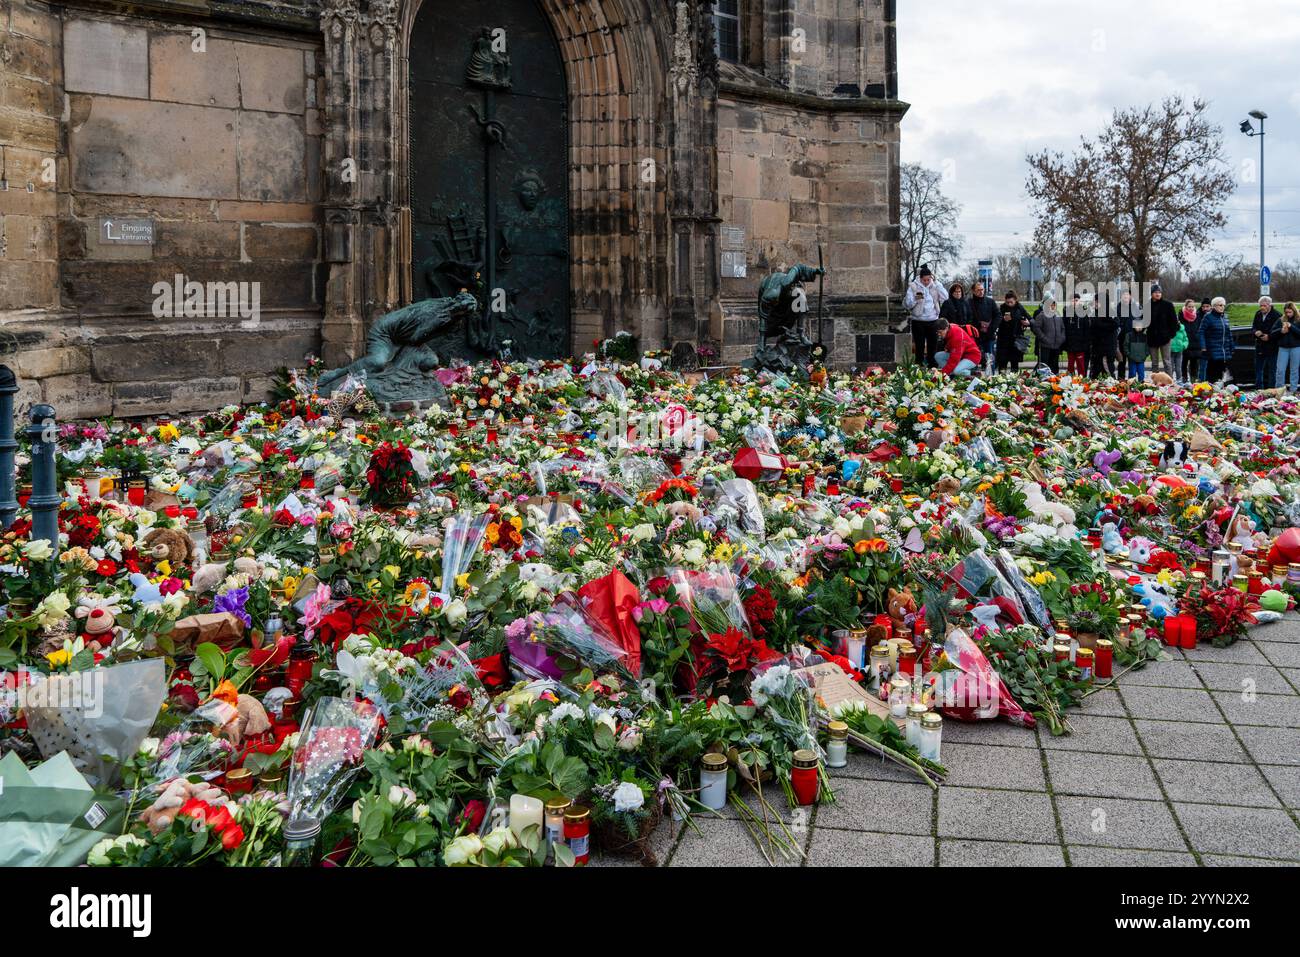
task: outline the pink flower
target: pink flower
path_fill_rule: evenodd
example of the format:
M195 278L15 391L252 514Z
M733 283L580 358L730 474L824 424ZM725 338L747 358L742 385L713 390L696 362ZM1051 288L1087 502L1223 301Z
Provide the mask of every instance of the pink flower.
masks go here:
M306 602L302 619L305 637L309 642L314 634L314 630L324 616L325 608L331 599L330 587L323 583L318 585L316 589Z

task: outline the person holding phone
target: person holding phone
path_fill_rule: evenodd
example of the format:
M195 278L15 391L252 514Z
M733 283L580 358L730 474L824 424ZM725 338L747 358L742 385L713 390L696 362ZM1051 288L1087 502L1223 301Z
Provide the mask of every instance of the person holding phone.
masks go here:
M909 286L904 298L904 307L911 313L911 326L916 362L924 367L935 366L934 356L938 348L936 330L936 324L940 317L940 309L948 297L947 291L935 279L929 265L922 265L915 280Z

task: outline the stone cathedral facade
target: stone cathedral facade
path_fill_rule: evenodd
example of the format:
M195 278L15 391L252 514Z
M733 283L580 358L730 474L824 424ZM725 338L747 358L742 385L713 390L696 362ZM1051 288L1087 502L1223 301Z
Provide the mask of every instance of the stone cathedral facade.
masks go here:
M18 371L25 400L52 402L63 417L191 411L264 398L275 369L317 353L333 366L359 355L371 320L413 300L471 289L490 311L490 346L509 342L513 355L568 356L624 329L647 349L707 343L726 364L746 358L757 336L755 292L762 275L782 264L825 263L823 336L837 365L895 360L888 319L898 319L899 119L894 0L66 0L0 0L0 359Z

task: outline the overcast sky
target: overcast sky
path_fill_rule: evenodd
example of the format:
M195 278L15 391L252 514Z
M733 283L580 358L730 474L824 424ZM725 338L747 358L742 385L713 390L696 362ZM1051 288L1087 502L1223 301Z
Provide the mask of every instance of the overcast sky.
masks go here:
M1173 92L1209 99L1211 119L1223 128L1225 155L1238 173L1239 188L1227 205L1229 223L1215 247L1258 260L1259 184L1241 181L1244 161L1258 162L1259 142L1240 133L1239 124L1253 108L1268 113L1265 205L1269 263L1300 259L1300 0L900 0L898 17L900 97L913 105L903 122L902 153L905 162L916 161L951 174L945 191L962 204L963 262L1004 251L1030 239L1034 225L1024 188L1027 173L1026 154L1048 148L1067 150L1102 128L1113 109L1156 102Z

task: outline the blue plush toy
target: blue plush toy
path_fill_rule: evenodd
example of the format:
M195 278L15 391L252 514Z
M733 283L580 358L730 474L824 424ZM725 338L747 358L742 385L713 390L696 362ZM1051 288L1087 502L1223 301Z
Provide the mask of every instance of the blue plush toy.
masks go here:
M1122 550L1123 546L1123 538L1117 526L1113 524L1106 524L1102 530L1102 548L1108 554L1115 554Z
M159 586L149 581L145 575L137 572L129 575L129 581L136 588L132 600L138 605L150 605L161 604L163 599Z
M855 475L859 470L861 466L861 462L854 460L845 460L842 464L842 480L847 482L852 480Z
M1144 581L1133 586L1134 594L1139 597L1140 602L1154 619L1161 620L1168 616L1175 614L1176 604L1174 596L1167 587L1155 581Z

